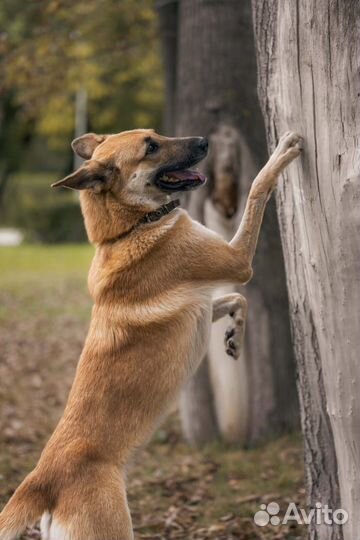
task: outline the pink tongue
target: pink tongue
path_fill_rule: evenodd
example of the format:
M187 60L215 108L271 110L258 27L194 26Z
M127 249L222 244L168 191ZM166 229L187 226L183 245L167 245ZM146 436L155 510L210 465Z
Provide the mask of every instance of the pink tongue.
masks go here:
M205 182L206 178L203 174L198 171L192 170L180 170L178 171L170 171L166 173L168 177L173 178L180 181L187 180L191 180Z

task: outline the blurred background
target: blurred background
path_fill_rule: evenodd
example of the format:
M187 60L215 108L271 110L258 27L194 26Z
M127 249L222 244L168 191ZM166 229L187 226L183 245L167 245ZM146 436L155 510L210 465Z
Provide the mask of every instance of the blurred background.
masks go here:
M0 378L0 502L5 502L26 472L32 468L63 408L90 320L91 303L86 290L86 275L94 249L87 242L76 193L65 190L51 191L50 184L79 166L69 145L72 139L86 132L108 133L148 126L168 135L207 135L210 139L210 156L202 166L208 177L207 188L183 202L193 217L230 239L238 225L252 178L267 158L265 130L257 95L256 59L250 0L180 0L35 0L25 3L18 0L0 0ZM250 304L244 355L237 363L225 355L223 339L229 320L214 324L209 354L181 396L179 407L156 433L149 447L140 451L129 480L129 495L137 539L293 539L305 537L305 527L257 527L252 518L261 503L276 501L281 505L304 500L301 439L284 267L275 203L269 202L256 258L254 280L243 290ZM23 538L39 538L36 526ZM219 295L235 288L219 289Z
M0 186L1 226L20 228L26 240L43 243L76 242L85 240L76 200L71 193L54 193L49 188L50 183L70 172L75 165L70 143L75 135L88 131L102 132L117 132L139 126L160 128L163 108L163 77L153 1L125 1L37 1L25 3L5 0L0 4L0 28L1 87L0 102Z

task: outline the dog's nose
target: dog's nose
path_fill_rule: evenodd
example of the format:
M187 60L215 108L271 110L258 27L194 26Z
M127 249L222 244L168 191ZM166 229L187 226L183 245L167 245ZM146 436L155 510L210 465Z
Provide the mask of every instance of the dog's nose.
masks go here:
M200 149L204 151L205 152L207 152L209 144L208 141L209 140L205 137L201 137L198 144L199 144Z

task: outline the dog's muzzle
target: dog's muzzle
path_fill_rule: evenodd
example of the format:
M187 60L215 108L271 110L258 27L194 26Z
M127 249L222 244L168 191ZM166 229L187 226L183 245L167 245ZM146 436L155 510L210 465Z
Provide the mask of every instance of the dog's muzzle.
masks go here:
M197 137L192 139L188 157L185 161L178 162L161 169L155 177L155 185L164 191L168 192L193 190L206 183L206 176L199 171L188 168L194 165L206 157L208 149L208 142L207 138L201 137Z

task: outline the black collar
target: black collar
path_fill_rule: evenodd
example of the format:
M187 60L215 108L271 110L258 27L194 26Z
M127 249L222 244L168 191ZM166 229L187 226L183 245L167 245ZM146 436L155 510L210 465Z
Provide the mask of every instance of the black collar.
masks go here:
M162 217L168 214L177 207L180 206L180 201L181 200L178 199L170 201L170 202L163 205L156 210L154 211L149 212L143 216L139 222L140 223L151 223L157 221Z
M133 230L137 228L138 225L145 223L151 223L155 222L159 220L164 216L168 214L173 210L179 206L180 206L180 201L181 200L177 199L163 205L156 210L149 212L142 217L130 230L126 231L118 236L114 238L109 239L106 241L112 243L122 239L130 234Z

